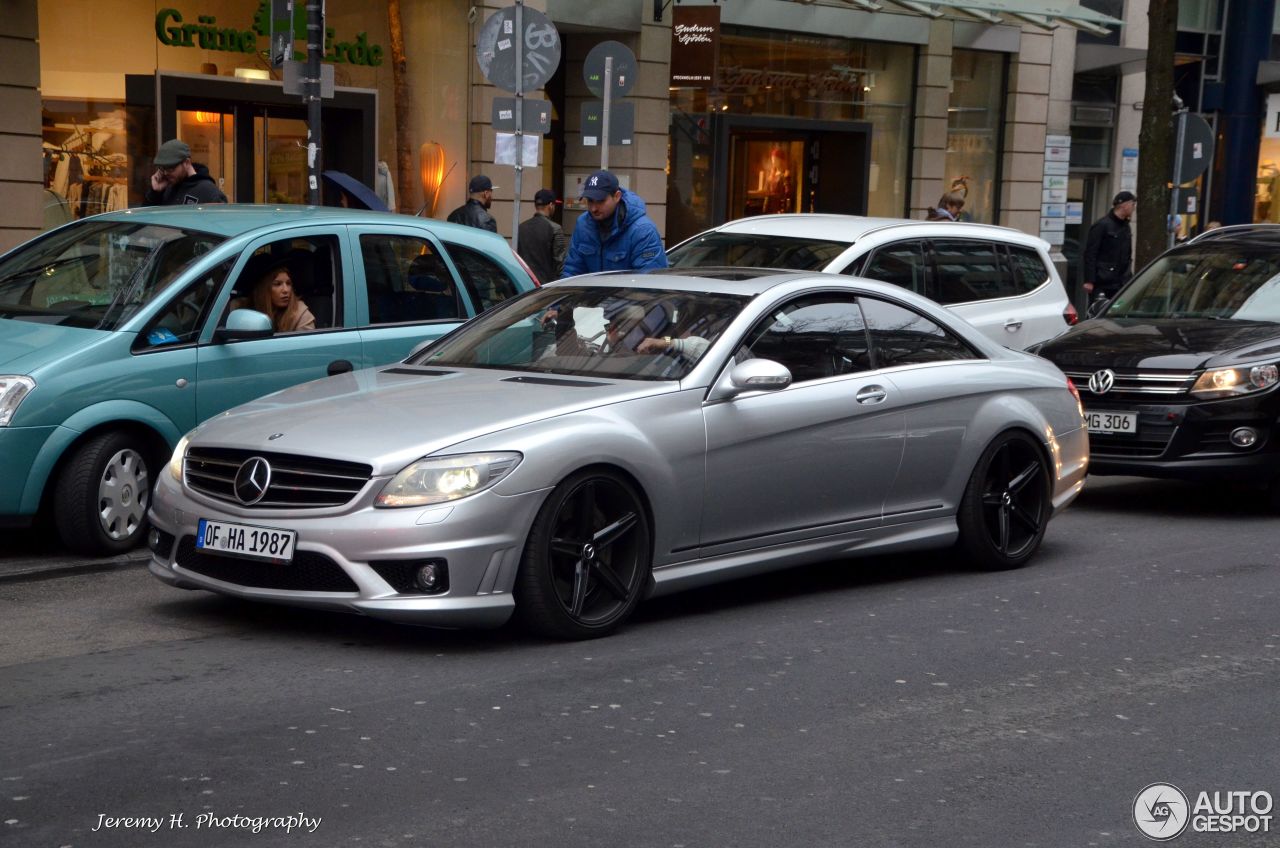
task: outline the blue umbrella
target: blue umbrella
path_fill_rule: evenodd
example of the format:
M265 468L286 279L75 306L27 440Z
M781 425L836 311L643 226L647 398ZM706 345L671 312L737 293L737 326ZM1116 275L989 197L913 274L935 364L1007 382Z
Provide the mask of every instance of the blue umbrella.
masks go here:
M385 212L390 211L384 202L370 188L344 172L329 170L322 173L322 177L335 187L341 190L349 198L351 207Z

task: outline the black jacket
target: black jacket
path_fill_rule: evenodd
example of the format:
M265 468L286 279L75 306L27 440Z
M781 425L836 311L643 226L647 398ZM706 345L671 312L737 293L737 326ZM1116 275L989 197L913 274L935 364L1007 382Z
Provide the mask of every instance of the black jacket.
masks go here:
M451 223L460 224L487 230L496 234L497 230L496 221L481 202L470 197L466 203L452 211L446 220Z
M145 205L190 205L228 202L224 193L220 190L204 165L192 163L196 173L179 183L169 186L163 192L157 192L153 189L148 189L144 199Z
M1083 281L1094 283L1095 295L1100 292L1109 296L1115 293L1131 276L1130 266L1132 259L1132 236L1129 221L1117 218L1112 211L1097 221L1089 230L1083 257Z
M543 284L560 279L567 250L567 241L561 226L542 213L536 213L530 218L519 225L518 252Z

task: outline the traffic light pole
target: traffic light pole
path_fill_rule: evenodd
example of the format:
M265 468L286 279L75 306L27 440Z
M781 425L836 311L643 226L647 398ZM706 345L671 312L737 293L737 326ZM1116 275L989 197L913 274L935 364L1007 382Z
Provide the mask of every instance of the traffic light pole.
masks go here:
M321 205L320 176L322 167L321 130L321 60L324 44L324 15L323 0L307 0L306 6L307 18L307 50L305 68L305 85L307 108L307 128L308 204L315 206Z

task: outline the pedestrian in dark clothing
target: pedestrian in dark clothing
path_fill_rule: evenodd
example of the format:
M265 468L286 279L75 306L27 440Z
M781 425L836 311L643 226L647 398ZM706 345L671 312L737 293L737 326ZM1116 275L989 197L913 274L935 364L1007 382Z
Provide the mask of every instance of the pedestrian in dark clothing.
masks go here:
M496 220L488 211L491 206L494 187L490 179L482 174L471 178L468 189L469 197L465 203L451 212L447 218L448 222L484 229L496 233L497 229Z
M539 282L550 282L560 278L568 246L562 227L551 218L556 202L554 192L548 189L539 189L534 196L535 214L519 225L518 252L538 277Z
M1131 276L1132 242L1130 220L1136 205L1136 196L1130 191L1122 191L1114 197L1111 211L1094 223L1088 233L1082 260L1084 290L1096 297L1112 298Z
M161 144L153 161L156 168L150 179L151 187L144 196L145 205L189 205L227 202L227 198L204 165L192 163L189 145L177 139L172 139Z
M620 188L617 178L607 170L599 170L590 175L584 184L581 197L586 199L588 209L577 220L562 273L566 277L587 273L611 270L649 270L669 267L658 228L647 215L644 201L635 193Z

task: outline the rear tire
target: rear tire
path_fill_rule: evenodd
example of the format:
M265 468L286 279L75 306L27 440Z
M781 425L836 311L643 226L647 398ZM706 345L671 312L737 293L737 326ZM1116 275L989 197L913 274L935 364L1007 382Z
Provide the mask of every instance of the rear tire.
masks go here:
M638 603L651 572L650 532L647 513L638 492L627 480L610 471L590 470L569 477L554 489L535 519L527 540L515 587L517 613L535 633L561 639L588 639L610 635L628 618Z
M1022 566L1033 556L1041 543L1052 511L1049 468L1040 445L1031 435L1021 431L1007 431L994 439L983 453L967 485L958 513L959 545L974 566L986 570L1005 570Z
M54 494L55 523L62 542L73 552L90 556L112 555L128 551L140 544L148 528L147 509L150 503L152 479L147 447L139 438L124 432L114 431L95 436L78 448L63 468L58 478Z

